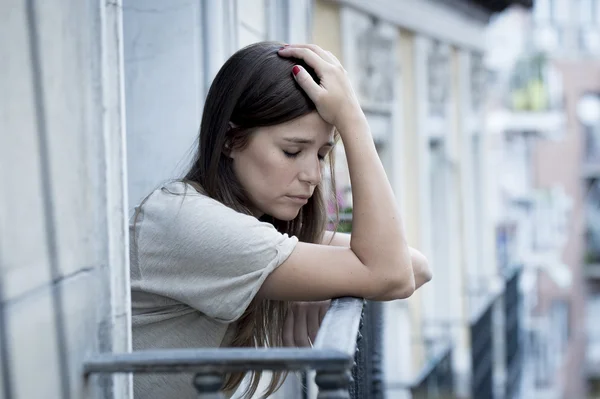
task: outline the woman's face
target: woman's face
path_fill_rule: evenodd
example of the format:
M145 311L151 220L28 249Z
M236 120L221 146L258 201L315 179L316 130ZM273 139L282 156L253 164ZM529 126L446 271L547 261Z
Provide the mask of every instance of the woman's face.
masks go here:
M301 207L307 203L317 185L321 182L324 160L333 146L333 126L325 122L316 111L285 123L273 126L256 128L251 135L245 148L231 151L230 156L233 160L233 167L238 179L248 195L251 202L253 214L257 217L267 214L281 220L292 220L297 216Z

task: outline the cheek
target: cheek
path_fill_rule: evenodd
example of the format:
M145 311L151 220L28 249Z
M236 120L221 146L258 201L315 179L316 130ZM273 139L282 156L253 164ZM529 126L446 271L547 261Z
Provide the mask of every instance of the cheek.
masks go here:
M252 190L260 190L262 193L254 193L255 196L268 192L278 191L277 189L290 183L293 178L293 170L288 159L276 150L272 150L259 153L252 154L239 160L237 167L239 174L252 187L246 187Z
M257 161L262 175L264 183L268 185L267 189L273 189L280 188L289 184L293 179L294 172L293 161L287 158L277 150L269 151L269 152L266 156Z

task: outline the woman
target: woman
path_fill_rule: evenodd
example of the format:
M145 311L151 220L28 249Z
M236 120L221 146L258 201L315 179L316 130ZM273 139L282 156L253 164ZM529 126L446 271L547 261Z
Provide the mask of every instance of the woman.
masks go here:
M239 51L226 62L215 79L207 96L200 130L198 154L184 179L156 190L138 207L132 228L131 267L134 349L251 346L311 345L324 312L323 301L336 297L353 296L379 300L404 299L431 278L425 257L408 246L396 202L373 143L369 127L344 70L335 56L314 45L295 45L282 47L274 43L257 43ZM349 166L353 196L353 235L325 232L326 218L321 179L337 135L343 141ZM136 377L134 387L138 398L183 398L195 395L188 375L149 375ZM236 389L243 375L229 375L225 387L228 393ZM266 394L276 391L282 376L276 374ZM255 392L260 374L254 374L247 396Z

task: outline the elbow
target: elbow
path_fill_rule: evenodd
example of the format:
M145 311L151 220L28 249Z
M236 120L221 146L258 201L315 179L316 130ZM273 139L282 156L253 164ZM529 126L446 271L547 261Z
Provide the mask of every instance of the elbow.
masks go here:
M408 298L416 291L416 283L414 275L410 269L410 272L401 273L397 273L393 276L386 276L381 284L377 284L379 288L370 299L378 301L389 301Z
M426 272L424 274L423 279L424 283L426 283L432 280L433 276L431 269L427 268Z
M392 288L391 295L392 299L406 299L413 295L413 294L417 288L415 279L413 274L400 281Z
M420 278L423 282L423 284L428 282L432 280L433 276L431 269L429 266L428 261L427 259L423 257L423 261L420 269Z

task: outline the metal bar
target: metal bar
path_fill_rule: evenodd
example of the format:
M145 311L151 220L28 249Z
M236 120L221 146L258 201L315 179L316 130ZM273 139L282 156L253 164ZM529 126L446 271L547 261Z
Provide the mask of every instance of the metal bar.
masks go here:
M223 385L224 381L223 374L215 373L200 373L195 376L194 381L194 385L198 393L198 399L224 399L224 395L219 391Z
M352 378L350 373L357 347L357 339L365 300L356 298L341 298L333 301L321 325L314 347L318 350L332 350L347 355L352 361L345 366L334 371L318 370L315 381L319 388L318 399L350 399L349 389Z
M364 300L357 298L340 298L333 300L322 323L313 348L227 348L171 349L136 351L129 353L115 353L98 354L84 364L84 374L88 376L95 373L197 373L193 383L201 399L222 399L220 391L224 374L251 370L294 371L317 370L316 382L320 389L318 399L349 399L350 370L353 364Z
M316 399L350 399L349 388L352 379L348 370L337 372L318 372L315 379L316 384L319 386L319 393Z
M364 303L364 299L347 297L333 300L327 313L322 323L314 345L314 349L321 350L333 350L346 355L353 359L357 343L357 336Z
M411 386L418 386L422 384L430 375L435 373L437 368L447 357L451 356L452 352L452 346L449 344L445 344L443 348L439 349L427 362L421 371L414 380Z
M205 349L179 349L135 351L130 353L112 354L99 354L85 363L83 372L87 375L94 373L173 373L189 372L204 373L225 373L252 370L285 370L296 371L309 369L338 371L352 365L352 357L335 350L316 350L309 348L266 348L262 349L242 348L207 348Z

